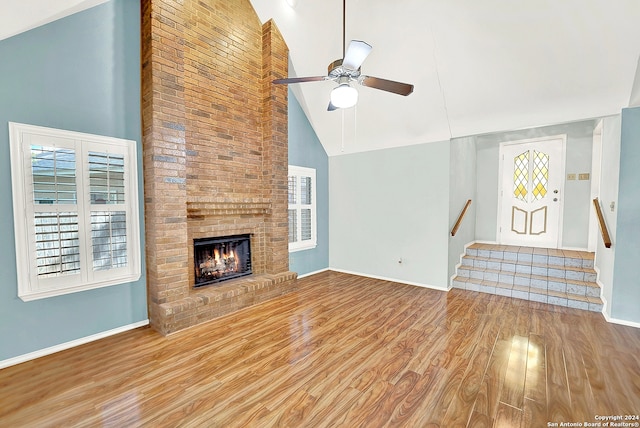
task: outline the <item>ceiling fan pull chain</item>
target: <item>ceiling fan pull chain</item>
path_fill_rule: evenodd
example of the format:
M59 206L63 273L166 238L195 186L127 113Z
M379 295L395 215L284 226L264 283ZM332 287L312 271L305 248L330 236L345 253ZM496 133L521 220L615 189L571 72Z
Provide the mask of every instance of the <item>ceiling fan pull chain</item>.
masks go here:
M345 136L344 129L344 119L345 109L341 109L341 122L342 120L341 129L341 152L344 152L344 134Z
M357 143L357 103L355 107L354 105L354 145L358 144Z

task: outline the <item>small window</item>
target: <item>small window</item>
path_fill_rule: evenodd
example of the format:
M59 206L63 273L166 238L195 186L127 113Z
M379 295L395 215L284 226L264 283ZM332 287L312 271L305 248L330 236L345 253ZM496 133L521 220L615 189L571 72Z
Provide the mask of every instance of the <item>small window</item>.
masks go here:
M294 166L289 166L288 189L288 196L289 206L288 216L289 226L289 252L315 248L317 244L316 219L316 169Z
M136 142L126 140L14 123L9 123L12 184L18 279L18 296L26 301L133 281L141 276L140 259Z

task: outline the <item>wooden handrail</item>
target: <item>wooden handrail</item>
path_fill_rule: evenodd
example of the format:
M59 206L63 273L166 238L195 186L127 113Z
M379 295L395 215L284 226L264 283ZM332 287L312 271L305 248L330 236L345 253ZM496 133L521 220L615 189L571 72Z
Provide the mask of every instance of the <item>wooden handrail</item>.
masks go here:
M459 216L454 226L451 231L451 237L455 236L466 213L466 212L472 201L470 198L466 203Z
M598 198L594 198L593 201L596 212L598 219L603 242L606 248L611 248L611 241L607 227L603 216Z

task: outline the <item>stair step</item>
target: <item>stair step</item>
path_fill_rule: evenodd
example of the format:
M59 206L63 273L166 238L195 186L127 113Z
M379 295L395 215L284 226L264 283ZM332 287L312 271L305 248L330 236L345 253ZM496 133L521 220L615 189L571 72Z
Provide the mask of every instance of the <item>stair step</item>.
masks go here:
M594 257L593 253L583 252L579 251L547 249L526 247L506 246L502 245L498 246L492 246L488 244L473 244L467 248L465 255L498 261L504 261L540 264L554 266L594 268Z
M566 291L559 290L540 288L533 286L517 285L499 282L456 276L453 280L453 287L462 289L493 294L550 304L560 306L599 312L602 310L603 303L599 296L600 294L600 288L596 286L583 289L586 292L582 295L581 290L575 290L569 287Z
M490 260L488 261L471 256L464 256L459 271L469 271L469 274L461 273L461 275L472 277L472 271L490 271L498 274L511 275L533 275L545 277L576 280L578 281L595 282L597 276L595 270L591 268L573 267L565 267L563 268L539 264L515 264L508 262L497 262Z
M592 311L602 311L603 302L600 298L601 291L596 281L597 275L594 269L594 254L588 252L486 244L475 244L468 246L462 258L452 285L458 288L506 296L556 305Z

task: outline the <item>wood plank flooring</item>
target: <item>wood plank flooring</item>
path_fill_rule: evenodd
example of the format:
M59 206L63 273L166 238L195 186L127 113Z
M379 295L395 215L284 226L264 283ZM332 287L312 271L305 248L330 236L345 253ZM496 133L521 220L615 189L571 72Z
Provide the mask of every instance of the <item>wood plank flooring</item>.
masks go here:
M455 427L460 426L547 427L549 422L597 422L596 415L638 415L640 411L640 330L607 323L601 314L458 289L443 292L327 271L298 281L300 290L165 338L146 327L18 365L0 370L0 427L108 426L119 427L280 427Z

